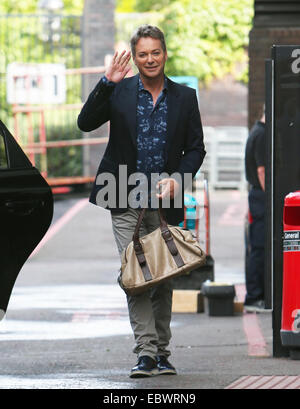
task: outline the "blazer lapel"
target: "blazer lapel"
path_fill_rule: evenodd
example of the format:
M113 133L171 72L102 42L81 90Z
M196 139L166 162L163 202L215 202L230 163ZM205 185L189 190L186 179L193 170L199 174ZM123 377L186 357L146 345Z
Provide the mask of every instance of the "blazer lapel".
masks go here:
M180 106L180 102L179 93L175 83L168 78L168 102L167 125L167 132L166 153L168 154L172 141L176 131L177 122L179 118Z
M128 124L131 138L133 143L136 148L137 144L137 104L138 82L138 75L135 75L130 82L129 81L126 87L126 99L124 100L126 105L126 111L128 120Z

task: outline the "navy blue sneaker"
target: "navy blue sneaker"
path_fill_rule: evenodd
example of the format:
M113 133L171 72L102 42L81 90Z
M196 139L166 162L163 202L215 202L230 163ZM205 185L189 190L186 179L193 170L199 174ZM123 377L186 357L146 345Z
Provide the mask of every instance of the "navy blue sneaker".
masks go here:
M138 360L137 365L132 368L131 371L130 376L131 378L135 378L150 377L158 374L158 370L156 362L154 359L148 356L141 356Z
M171 365L167 358L164 356L157 356L156 359L157 363L158 373L160 375L175 375L177 374L176 370L173 365Z
M266 309L264 300L259 300L249 303L244 303L244 309L247 313L248 312L265 313L272 312L272 309Z

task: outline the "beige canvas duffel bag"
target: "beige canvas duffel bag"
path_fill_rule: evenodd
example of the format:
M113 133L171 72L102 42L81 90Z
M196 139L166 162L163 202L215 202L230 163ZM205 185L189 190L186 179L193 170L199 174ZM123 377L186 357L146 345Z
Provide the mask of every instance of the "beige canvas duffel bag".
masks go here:
M204 264L206 255L200 247L198 241L194 239L191 232L177 226L168 225L164 218L162 207L159 208L160 222L160 226L152 232L140 238L139 231L146 209L142 210L136 225L133 239L123 252L120 273L118 280L121 287L128 295L135 295L139 294L155 285L162 283L163 281L185 273L194 269Z

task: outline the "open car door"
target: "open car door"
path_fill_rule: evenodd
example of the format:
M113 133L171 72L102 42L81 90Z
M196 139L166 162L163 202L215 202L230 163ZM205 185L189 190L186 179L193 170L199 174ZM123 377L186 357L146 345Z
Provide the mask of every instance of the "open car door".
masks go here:
M51 189L39 172L31 163L4 124L0 120L0 320L5 315L12 290L16 279L23 265L43 237L50 226L53 215L53 198Z

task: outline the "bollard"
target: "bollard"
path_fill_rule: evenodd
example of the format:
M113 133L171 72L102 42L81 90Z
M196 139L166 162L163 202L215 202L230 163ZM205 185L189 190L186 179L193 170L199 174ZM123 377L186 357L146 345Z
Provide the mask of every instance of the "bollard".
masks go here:
M215 283L208 280L202 284L201 291L205 298L205 310L207 310L209 316L234 316L234 305L235 289L234 285L225 283Z

